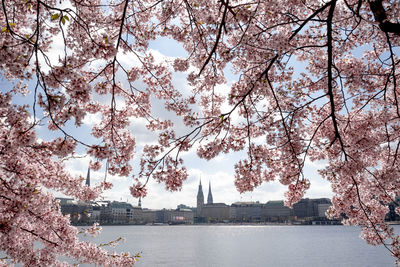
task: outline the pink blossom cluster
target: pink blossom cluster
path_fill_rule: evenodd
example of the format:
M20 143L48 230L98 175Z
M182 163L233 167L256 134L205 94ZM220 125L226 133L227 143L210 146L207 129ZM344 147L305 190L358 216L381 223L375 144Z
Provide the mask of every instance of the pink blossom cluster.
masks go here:
M29 126L29 114L23 111L21 106L12 105L10 95L0 93L0 117L11 119L1 121L0 139L1 145L0 211L0 249L6 253L13 263L22 263L26 266L65 266L66 264L57 260L59 255L71 257L80 262L95 263L106 266L130 266L135 262L135 258L124 254L114 255L92 244L79 241L76 228L70 225L69 216L61 214L59 203L45 189L56 190L85 201L96 199L101 192L103 185L92 188L82 185L83 177L73 177L66 172L62 162L55 159L73 153L75 146L74 141L68 137L64 140L56 139L51 142L39 142ZM36 247L36 242L40 242L42 246ZM96 224L90 231L93 235ZM25 138L32 135L29 139Z
M84 229L84 233L94 237L100 234L101 230L101 228L98 223L94 223L90 228Z
M137 182L137 184L133 186L130 187L130 193L131 193L133 197L138 198L145 197L147 195L147 191L146 187L139 182Z

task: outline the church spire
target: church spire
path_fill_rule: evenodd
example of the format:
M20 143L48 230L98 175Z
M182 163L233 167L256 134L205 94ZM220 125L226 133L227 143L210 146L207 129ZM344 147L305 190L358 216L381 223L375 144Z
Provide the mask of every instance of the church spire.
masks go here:
M213 204L213 199L211 189L211 183L209 180L209 189L208 193L207 204Z
M90 168L89 166L87 174L86 183L85 183L89 188L90 186Z
M201 217L203 205L204 205L204 197L201 183L201 179L200 178L199 189L198 187L197 202L197 216L200 217Z

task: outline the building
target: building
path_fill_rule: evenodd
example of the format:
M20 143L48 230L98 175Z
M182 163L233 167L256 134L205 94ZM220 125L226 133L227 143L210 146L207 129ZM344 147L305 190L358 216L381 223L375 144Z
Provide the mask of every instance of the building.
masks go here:
M293 215L293 210L288 207L284 205L284 201L280 200L276 201L269 201L265 204L263 206L261 212L261 216L263 221L272 222L284 222L290 220Z
M225 204L226 203L215 203L211 204L208 204L204 205L202 213L202 217L208 222L225 222L229 220L230 220L230 206Z
M88 168L87 176L85 184L89 187L90 187L90 168Z
M327 209L331 204L331 203L330 199L326 198L313 199L305 198L306 199L301 199L298 203L294 204L293 207L294 215L299 219L303 219L310 220L317 217L325 217L325 214L324 216L320 216L323 209L325 208ZM322 205L320 209L317 206Z
M143 222L146 224L150 224L157 223L156 217L157 213L157 211L156 210L146 209L142 209L142 214Z
M91 218L90 218L93 223L100 223L101 213L101 204L98 202L91 202L92 210Z
M56 198L60 203L60 209L62 213L62 214L71 216L70 217L71 223L75 225L87 225L91 223L92 222L91 218L92 212L93 214L93 209L90 203L79 201L69 198Z
M262 204L257 201L258 202L238 202L232 203L231 207L230 208L230 216L232 221L235 222L258 222L262 221L261 215L262 213L263 204Z
M326 218L326 211L330 208L331 204L319 204L317 205L318 213L318 217L322 218Z
M200 179L197 195L197 205L195 209L182 204L176 209L168 209L156 210L142 209L142 201L140 197L138 201L138 206L134 206L127 202L111 201L83 202L75 200L71 198L59 198L62 213L71 215L71 223L76 224L85 225L97 222L101 224L155 224L159 223L168 224L217 223L227 222L246 223L276 222L281 223L292 221L299 221L305 224L329 224L325 214L332 202L327 198L313 199L306 198L293 205L293 209L286 207L283 201L270 201L264 204L257 202L235 202L230 206L224 203L214 203L210 181L207 198L207 203L204 203L204 194L202 188L202 184ZM86 180L85 182L86 186L90 186L90 169L88 169ZM394 211L394 204L392 208Z
M100 214L100 223L103 224L144 224L143 213L141 207L131 205L130 203L124 202L115 201L109 202L111 201L104 201L100 202L97 202L97 206L99 206Z
M211 183L209 180L209 188L207 202L208 205L213 204L213 199L211 189Z
M75 200L72 198L55 198L60 201L60 209L63 215L70 215L71 224L78 225L88 225L96 221L93 219L99 219L98 217L99 213L96 207L96 211L94 211L94 207L91 202L86 202ZM85 182L86 186L90 187L90 168L88 168L87 176Z
M202 218L202 209L204 205L204 193L203 195L201 180L200 181L197 196L197 206L196 217L200 218L201 216Z
M214 203L212 193L211 187L211 183L209 181L209 188L207 200L207 204L204 204L204 197L202 189L201 181L200 179L199 187L197 195L197 205L196 218L196 222L224 222L230 220L230 207L224 203Z
M396 208L398 208L400 201L400 197L398 196L397 195L393 201L387 204L389 209L389 211L387 215L386 216L386 220L391 221L400 221L400 217L398 213L397 215Z
M164 210L160 210L156 211L156 219L155 223L174 224L193 224L194 222L194 214L192 210L188 209L177 209L173 210L169 209L162 209Z

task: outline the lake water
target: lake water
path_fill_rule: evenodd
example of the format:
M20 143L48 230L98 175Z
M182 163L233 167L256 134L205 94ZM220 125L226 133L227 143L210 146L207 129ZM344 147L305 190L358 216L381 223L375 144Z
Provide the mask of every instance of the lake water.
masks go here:
M394 260L383 246L375 247L371 246L359 238L360 231L358 227L335 226L270 226L208 225L200 226L194 225L192 226L104 226L100 236L91 240L98 243L114 240L121 236L126 237L126 242L119 245L114 249L118 251L128 251L132 254L141 253L142 257L136 265L138 267L153 267L157 266L170 267L235 267L284 266L302 267L327 266L375 267L394 266Z

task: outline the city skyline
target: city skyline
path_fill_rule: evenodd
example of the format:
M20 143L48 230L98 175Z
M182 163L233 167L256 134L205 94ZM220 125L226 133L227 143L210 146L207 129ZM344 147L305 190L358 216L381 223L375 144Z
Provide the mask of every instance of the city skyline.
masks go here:
M196 198L193 196L193 192L197 192L198 183L200 179L208 183L210 181L212 185L214 202L218 202L233 203L239 201L259 201L265 203L270 200L279 200L284 199L284 192L288 189L276 181L262 184L255 188L253 192L239 193L234 185L233 166L232 160L229 160L227 155L220 155L212 162L197 158L198 156L191 154L188 161L197 161L197 165L203 168L188 167L188 179L184 181L181 191L171 192L166 190L164 184L160 184L150 178L148 185L148 195L142 199L143 206L153 209L164 208L173 208L180 204L186 204L190 206L196 206ZM331 198L332 194L329 183L322 179L318 174L316 170L318 168L317 163L306 162L305 174L310 177L311 185L310 189L305 194L304 198L319 198L324 197ZM132 179L128 177L118 177L107 174L107 180L114 183L113 188L104 192L102 196L106 199L119 201L121 200L126 201L132 204L136 204L138 200L130 195L129 189ZM68 161L66 164L67 169L74 175L80 175L85 179L90 158L78 158ZM104 180L104 171L95 171L91 170L91 185L96 185ZM56 192L55 197L63 196Z
M207 199L205 202L201 179L198 186L196 207L191 207L184 204L180 204L174 209L150 209L142 207L140 197L137 205L122 201L112 201L108 200L83 202L68 198L58 198L60 205L61 212L64 214L69 214L71 222L76 225L88 225L92 223L98 223L102 225L136 224L137 225L180 224L228 223L255 223L314 224L339 224L338 220L332 220L328 218L326 212L332 204L329 198L321 198L315 199L303 198L291 208L285 206L283 200L273 201L262 203L258 201L246 202L235 202L229 205L225 203L214 203L212 194L211 183L209 180ZM89 168L85 182L86 186L90 186L90 171ZM387 218L394 218L392 215Z
M277 182L268 183L264 183L253 191L243 194L238 193L233 184L233 176L229 177L226 173L219 172L207 176L210 178L204 177L203 172L197 169L189 169L189 173L193 172L184 183L181 191L173 192L166 191L162 184L157 184L154 180L150 180L149 193L146 197L141 199L143 208L154 209L173 209L182 204L192 207L196 207L197 203L196 196L198 190L199 182L212 186L212 197L214 203L225 203L229 205L236 202L256 202L265 203L276 200L284 200L283 192L285 191L285 188ZM111 178L115 180L114 189L108 190L103 194L103 199L110 201L122 201L137 206L139 199L133 198L129 193L129 189L117 184L125 178L117 177L113 177L108 174L107 179ZM85 178L86 179L81 183L90 184L92 187L102 181L104 177L102 172L90 170L84 166L85 159L77 159L80 165L75 165L86 169L80 172L72 171L72 172ZM329 191L315 190L311 187L309 192L303 198L331 198ZM204 202L207 203L208 191L206 187ZM57 197L65 197L62 195L56 194ZM86 178L90 175L90 181ZM230 180L232 184L226 182Z

